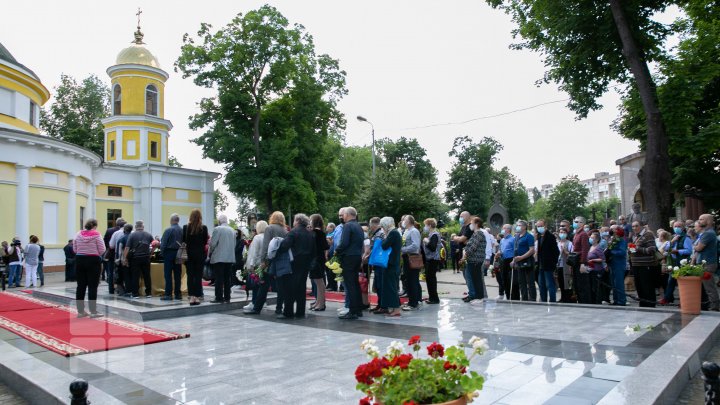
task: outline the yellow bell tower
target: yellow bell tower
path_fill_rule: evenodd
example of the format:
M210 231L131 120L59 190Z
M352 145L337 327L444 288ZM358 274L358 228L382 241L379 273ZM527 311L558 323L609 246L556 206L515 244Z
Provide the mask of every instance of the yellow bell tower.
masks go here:
M160 66L158 60L144 45L140 24L140 10L138 10L138 24L132 45L120 51L116 60L116 64L108 68L107 72L111 79L111 116L103 120L105 135L105 145L104 160L108 162L130 165L158 164L168 165L168 139L172 124L164 118L164 97L165 83L169 76Z

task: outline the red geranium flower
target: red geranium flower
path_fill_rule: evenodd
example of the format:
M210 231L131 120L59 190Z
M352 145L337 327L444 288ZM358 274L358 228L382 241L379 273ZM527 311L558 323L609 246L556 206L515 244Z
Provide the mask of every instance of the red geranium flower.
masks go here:
M371 405L371 402L369 397L363 397L365 398L361 398L359 402L359 405Z
M428 355L434 358L442 357L444 354L444 347L440 344L436 342L431 343L428 347L427 345Z
M393 367L397 366L401 369L406 369L413 358L412 354L406 353L407 354L402 354L395 357L390 361L390 366Z
M704 280L710 280L712 278L712 274L709 272L704 272L702 278Z
M386 358L382 357L383 358L374 358L371 362L358 366L355 372L356 380L360 383L369 385L373 383L374 378L378 378L382 376L382 369L389 367L389 363Z
M404 405L418 405L415 401L411 400L409 401L407 401L402 404Z
M445 370L456 369L457 367L457 366L447 361L444 364L444 368Z
M419 343L420 341L420 336L418 335L414 335L409 339L408 344L409 345L411 346Z

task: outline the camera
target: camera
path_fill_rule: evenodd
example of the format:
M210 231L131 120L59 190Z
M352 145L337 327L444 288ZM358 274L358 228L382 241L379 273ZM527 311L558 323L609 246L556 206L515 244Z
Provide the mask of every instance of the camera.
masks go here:
M13 239L11 243L11 246L21 246L21 241L17 239Z

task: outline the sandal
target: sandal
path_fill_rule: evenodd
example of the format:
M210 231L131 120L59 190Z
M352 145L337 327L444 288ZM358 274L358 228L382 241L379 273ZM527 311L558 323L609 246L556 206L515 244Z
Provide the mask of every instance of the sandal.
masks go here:
M380 308L371 312L376 315L388 314L391 313L386 309L384 308Z

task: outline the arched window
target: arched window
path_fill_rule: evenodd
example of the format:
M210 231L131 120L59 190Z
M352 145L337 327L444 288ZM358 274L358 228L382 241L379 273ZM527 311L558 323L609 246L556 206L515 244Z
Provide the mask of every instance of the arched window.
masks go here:
M157 88L153 85L148 85L146 88L146 115L158 116L158 93Z
M113 88L113 115L120 115L121 113L121 88L119 84L115 84Z

